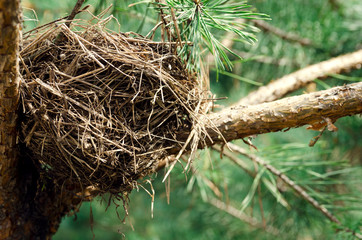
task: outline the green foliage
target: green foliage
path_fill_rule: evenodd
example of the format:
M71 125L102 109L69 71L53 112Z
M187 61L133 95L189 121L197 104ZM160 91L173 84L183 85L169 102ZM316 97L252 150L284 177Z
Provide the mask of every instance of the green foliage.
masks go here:
M164 19L168 19L168 24L174 27L175 31L179 31L177 34L181 41L186 42L182 46L180 53L181 58L188 64L188 68L193 69L200 70L202 61L203 51L205 47L215 56L215 61L217 69L232 69L232 64L227 53L231 53L235 56L238 56L221 43L219 39L215 36L215 31L232 32L236 34L240 39L248 43L252 43L256 42L256 38L251 32L256 30L251 25L246 23L243 19L260 19L268 17L264 14L259 14L251 12L251 6L239 1L215 0L185 0L181 1L167 0L167 4L159 4L160 10L167 10L168 14ZM174 11L175 18L172 18L172 11Z

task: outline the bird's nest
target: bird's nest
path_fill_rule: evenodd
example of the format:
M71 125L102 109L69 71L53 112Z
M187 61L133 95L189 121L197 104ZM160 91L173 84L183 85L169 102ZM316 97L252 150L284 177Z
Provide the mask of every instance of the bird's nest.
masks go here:
M158 163L168 155L170 149L182 149L184 142L176 138L180 132L191 131L200 111L202 92L196 77L186 70L184 65L174 53L175 47L172 43L156 42L138 36L107 31L102 25L73 24L78 31L71 30L63 23L46 26L25 36L21 54L21 96L23 117L21 139L26 145L30 156L38 165L45 176L53 179L55 183L60 184L66 180L85 186L93 186L102 192L121 193L133 189L137 184L137 180L155 171Z

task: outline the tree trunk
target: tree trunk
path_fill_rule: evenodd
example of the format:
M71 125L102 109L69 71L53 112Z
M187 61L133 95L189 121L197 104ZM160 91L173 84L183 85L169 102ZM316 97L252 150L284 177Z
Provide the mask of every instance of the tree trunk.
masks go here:
M17 108L19 97L18 88L19 90L19 67L18 63L20 30L20 1L2 0L0 3L0 27L1 31L0 40L0 131L0 207L0 239L8 239L16 230L18 212L13 210L21 206L18 205L21 200L21 191L18 186L18 180L19 176L18 167L19 163L18 158L18 151L16 143L17 135L16 125L17 119Z
M61 188L54 185L51 180L46 180L42 179L32 161L27 158L26 154L19 154L21 148L17 142L17 132L19 92L19 50L21 21L20 0L0 0L0 112L0 239L49 239L56 231L63 216L79 203L74 196L74 186L64 186Z

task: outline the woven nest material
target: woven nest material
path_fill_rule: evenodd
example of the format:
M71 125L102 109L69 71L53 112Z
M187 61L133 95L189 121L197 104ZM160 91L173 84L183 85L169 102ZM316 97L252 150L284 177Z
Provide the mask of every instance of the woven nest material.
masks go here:
M168 155L168 150L176 147L180 149L184 145L175 138L179 131L191 130L195 119L196 109L200 102L200 92L196 78L191 76L177 57L172 53L174 49L167 43L156 42L140 37L132 37L128 34L116 33L104 30L100 25L77 25L78 31L72 31L62 23L43 28L40 33L33 33L25 38L21 55L21 92L24 116L22 123L22 140L26 145L32 159L38 163L42 172L59 184L66 180L86 186L93 186L102 192L120 193L135 188L138 179L154 172L158 162Z

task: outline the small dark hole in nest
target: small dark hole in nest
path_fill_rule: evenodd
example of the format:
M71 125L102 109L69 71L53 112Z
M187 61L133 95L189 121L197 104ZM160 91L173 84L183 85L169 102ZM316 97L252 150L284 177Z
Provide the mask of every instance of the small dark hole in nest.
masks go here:
M119 193L133 189L138 179L153 172L158 162L166 157L169 149L182 146L176 139L178 132L186 129L190 130L194 120L195 109L201 98L196 79L190 76L178 58L172 54L168 44L157 43L141 38L132 38L125 34L110 33L97 26L76 26L84 30L77 32L73 32L63 25L55 25L42 29L42 33L26 36L21 54L22 59L21 70L22 79L21 86L21 93L24 112L22 124L22 141L26 143L28 151L33 160L40 164L42 172L59 184L67 180L83 186L94 186L101 192ZM62 41L56 40L59 35L63 35Z

